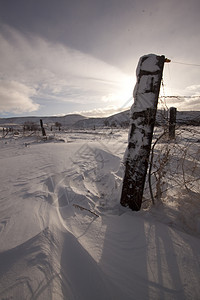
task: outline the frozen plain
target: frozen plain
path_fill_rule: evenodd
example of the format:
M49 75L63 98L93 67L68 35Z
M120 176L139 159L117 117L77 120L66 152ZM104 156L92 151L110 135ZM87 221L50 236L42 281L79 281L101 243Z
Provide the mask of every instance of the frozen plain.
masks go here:
M39 136L8 136L0 140L0 158L1 162L0 183L1 190L0 197L0 299L67 299L71 300L110 299L116 300L145 299L200 299L200 201L199 188L194 191L189 191L179 185L165 193L162 202L153 207L148 205L139 212L133 212L119 205L123 171L123 157L127 144L127 130L103 131L60 133L44 142ZM199 161L194 174L188 174L194 177L195 185L199 187L200 166ZM195 151L199 151L199 144L194 144Z

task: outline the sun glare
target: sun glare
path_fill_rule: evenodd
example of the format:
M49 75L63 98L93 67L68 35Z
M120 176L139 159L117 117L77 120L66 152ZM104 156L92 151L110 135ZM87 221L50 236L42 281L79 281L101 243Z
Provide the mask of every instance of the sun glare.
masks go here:
M133 77L127 76L125 76L119 81L119 85L116 90L116 93L112 93L107 95L108 96L104 96L102 100L105 102L109 102L111 105L111 103L120 108L120 107L123 108L130 107L133 101L133 91L136 81Z

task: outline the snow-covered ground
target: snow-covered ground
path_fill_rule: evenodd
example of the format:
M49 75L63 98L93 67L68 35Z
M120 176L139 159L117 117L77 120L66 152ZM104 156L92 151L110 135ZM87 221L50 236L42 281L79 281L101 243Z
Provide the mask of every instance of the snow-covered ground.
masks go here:
M163 202L149 207L148 192L144 197L144 208L139 212L134 212L119 205L123 172L123 157L127 144L128 135L127 130L99 131L57 133L44 141L39 137L34 135L27 137L8 135L0 140L0 158L1 162L0 183L1 188L0 199L0 299L62 299L93 300L174 299L200 299L200 206L199 179L200 169L199 160L192 161L192 154L180 164L178 154L171 145L171 158L167 167L170 171L165 183L167 187L162 196ZM199 155L199 144L196 139L187 150ZM175 170L179 172L184 167L186 171L183 182L177 177ZM154 154L158 156L158 148L165 145L161 143ZM190 165L194 165L193 171L188 172ZM177 141L180 151L182 140Z

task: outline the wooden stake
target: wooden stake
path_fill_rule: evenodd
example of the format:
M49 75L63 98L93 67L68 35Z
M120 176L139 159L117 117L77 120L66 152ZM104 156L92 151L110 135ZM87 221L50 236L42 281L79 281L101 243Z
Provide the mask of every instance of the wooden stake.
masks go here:
M175 131L176 121L176 117L177 109L175 107L171 107L169 113L170 111L169 122L169 137L170 141L171 139L175 139Z
M41 118L40 121L40 123L42 131L42 135L45 136L46 136L46 134L45 130L43 126L43 122Z

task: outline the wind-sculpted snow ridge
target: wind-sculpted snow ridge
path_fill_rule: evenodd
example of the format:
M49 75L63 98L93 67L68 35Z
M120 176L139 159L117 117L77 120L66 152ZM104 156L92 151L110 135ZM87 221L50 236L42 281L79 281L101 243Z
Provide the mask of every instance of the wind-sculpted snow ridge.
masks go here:
M134 212L120 206L119 201L124 167L122 163L123 154L127 145L127 132L116 130L112 134L98 133L83 134L79 133L63 133L58 136L66 141L66 143L55 143L55 140L42 141L33 136L28 138L12 138L8 136L0 140L0 153L1 167L0 180L1 184L0 207L0 299L65 299L70 300L111 299L115 300L150 299L198 299L200 292L199 282L200 278L200 256L199 252L200 242L198 234L194 231L188 230L182 225L181 218L177 224L178 208L172 213L173 206L167 206L167 201L165 197L165 206L158 206L153 209ZM181 210L186 218L187 210ZM197 202L194 209L199 210Z

